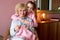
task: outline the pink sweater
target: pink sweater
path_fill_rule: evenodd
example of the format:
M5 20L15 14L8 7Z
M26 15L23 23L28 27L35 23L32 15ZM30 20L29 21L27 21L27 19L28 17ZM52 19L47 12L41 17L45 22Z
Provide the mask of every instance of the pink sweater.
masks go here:
M27 17L31 18L32 19L34 23L34 27L37 27L38 25L35 17L35 13L33 12L29 13L28 13Z

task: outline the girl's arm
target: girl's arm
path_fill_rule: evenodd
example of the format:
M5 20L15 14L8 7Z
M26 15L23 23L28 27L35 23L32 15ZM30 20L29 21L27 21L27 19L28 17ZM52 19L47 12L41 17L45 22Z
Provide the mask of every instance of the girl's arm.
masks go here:
M34 23L33 22L35 28L36 27L38 26L37 21L35 17L35 14L33 14L32 17L32 19Z
M10 17L12 18L10 19L17 20L19 19L18 14L14 14Z

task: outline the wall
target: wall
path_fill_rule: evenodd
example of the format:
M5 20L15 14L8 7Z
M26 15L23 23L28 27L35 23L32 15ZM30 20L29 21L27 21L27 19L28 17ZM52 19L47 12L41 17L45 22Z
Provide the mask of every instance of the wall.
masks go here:
M59 5L59 0L52 0L52 10L57 10Z
M21 2L21 3L25 3L30 0L0 0L0 35L4 35L4 34L6 31L9 26L10 28L11 19L10 18L13 13L14 15L14 8L16 4L16 3ZM32 1L33 1L34 0L32 0Z

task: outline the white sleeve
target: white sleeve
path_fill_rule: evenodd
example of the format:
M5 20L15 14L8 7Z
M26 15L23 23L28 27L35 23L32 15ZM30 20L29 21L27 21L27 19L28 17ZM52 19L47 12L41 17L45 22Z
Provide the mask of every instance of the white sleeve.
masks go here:
M18 24L19 23L15 20L12 20L11 26L10 29L10 35L13 36L17 33L15 32L14 29Z

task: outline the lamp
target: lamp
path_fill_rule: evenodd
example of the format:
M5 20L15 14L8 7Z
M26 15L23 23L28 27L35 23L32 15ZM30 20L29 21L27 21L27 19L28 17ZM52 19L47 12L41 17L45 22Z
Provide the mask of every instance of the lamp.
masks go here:
M46 13L42 13L42 17L41 21L46 21Z

